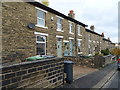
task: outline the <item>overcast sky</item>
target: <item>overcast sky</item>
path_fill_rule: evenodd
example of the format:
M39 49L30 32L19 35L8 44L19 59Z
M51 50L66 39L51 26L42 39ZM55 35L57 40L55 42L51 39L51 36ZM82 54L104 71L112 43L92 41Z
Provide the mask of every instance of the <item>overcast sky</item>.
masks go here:
M74 10L75 15L75 19L83 23L89 25L87 26L94 25L95 25L95 31L101 34L103 32L105 33L105 37L107 38L110 37L111 41L115 43L118 42L118 1L120 1L120 0L49 0L49 7L50 7L66 15L68 15L69 10Z

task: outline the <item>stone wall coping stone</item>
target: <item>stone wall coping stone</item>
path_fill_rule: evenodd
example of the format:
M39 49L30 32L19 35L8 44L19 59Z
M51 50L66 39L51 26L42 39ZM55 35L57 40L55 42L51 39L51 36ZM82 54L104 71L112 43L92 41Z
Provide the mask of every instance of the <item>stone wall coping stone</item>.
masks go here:
M4 66L0 67L0 69L4 68L5 69L10 68L8 69L15 67L13 68L18 67L31 64L39 63L43 62L47 62L55 60L61 59L63 58L56 57L54 58L47 59L39 60L32 61L22 62L20 63L7 66Z

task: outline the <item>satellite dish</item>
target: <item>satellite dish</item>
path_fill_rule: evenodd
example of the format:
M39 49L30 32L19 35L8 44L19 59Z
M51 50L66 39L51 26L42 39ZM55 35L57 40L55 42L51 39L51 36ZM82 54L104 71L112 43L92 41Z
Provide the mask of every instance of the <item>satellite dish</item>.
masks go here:
M29 23L28 26L28 28L33 29L35 28L35 24L31 23Z

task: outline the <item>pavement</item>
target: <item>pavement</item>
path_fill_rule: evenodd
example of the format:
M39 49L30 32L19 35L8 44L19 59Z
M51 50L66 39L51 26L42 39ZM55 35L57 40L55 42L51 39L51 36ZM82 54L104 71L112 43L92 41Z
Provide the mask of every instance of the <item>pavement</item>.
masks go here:
M79 79L79 78L91 73L96 72L94 71L98 71L99 70L95 68L91 68L86 66L78 65L74 64L73 67L73 79L75 80Z
M116 72L117 68L117 64L116 63L112 63L114 64L111 64L105 67L98 71L96 71L92 73L91 73L79 78L70 84L67 83L60 87L56 88L56 90L66 89L69 88L69 89L72 88L80 88L78 89L82 88L81 89L85 88L92 89L97 88L101 88L103 85L104 84L106 83L108 79L110 79L115 72Z

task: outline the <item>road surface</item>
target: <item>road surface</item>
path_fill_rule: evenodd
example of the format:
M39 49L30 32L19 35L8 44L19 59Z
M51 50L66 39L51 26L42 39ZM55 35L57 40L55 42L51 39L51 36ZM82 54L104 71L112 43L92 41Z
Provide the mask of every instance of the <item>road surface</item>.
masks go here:
M108 80L108 82L103 86L103 90L105 90L105 87L107 89L111 89L109 88L114 89L119 89L120 90L120 71L118 71L110 78L112 79Z

